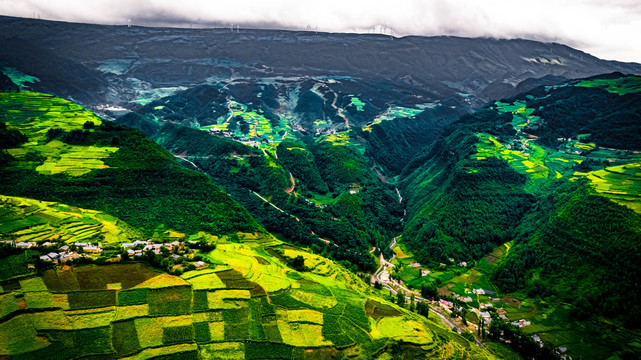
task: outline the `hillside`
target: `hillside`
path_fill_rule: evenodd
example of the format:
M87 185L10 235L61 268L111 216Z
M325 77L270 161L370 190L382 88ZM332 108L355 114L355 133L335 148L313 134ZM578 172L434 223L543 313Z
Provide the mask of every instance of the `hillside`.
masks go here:
M39 276L24 277L2 283L0 330L0 355L11 355L11 359L69 359L89 356L96 358L155 359L162 358L199 359L327 358L370 358L376 354L383 358L391 358L386 353L406 358L460 356L483 359L494 357L477 349L461 337L445 330L435 323L381 299L370 288L344 269L328 260L291 247L269 238L245 238L241 243L218 240L214 251L201 254L208 264L206 269L189 271L180 276L159 273L139 263L77 266L46 270ZM304 256L305 270L295 271L284 263L297 256Z
M0 116L3 132L15 134L16 141L3 144L3 162L0 171L4 180L0 186L0 194L57 202L103 211L126 222L136 228L143 228L148 232L161 227L189 233L204 231L219 234L237 231L255 231L261 229L246 211L211 182L208 177L182 168L172 156L137 131L102 120L78 105L50 95L22 91L15 93L0 92Z
M407 167L403 195L408 198L408 222L403 233L403 241L417 259L431 267L438 267L438 263L452 264L451 271L460 274L438 280L444 292L454 291L465 296L462 285L491 287L503 294L514 293L521 303L536 301L540 303L531 311L544 311L545 307L564 308L564 324L588 319L604 327L599 315L614 319L620 328L638 329L639 308L635 299L640 295L637 281L641 276L638 269L641 232L639 162L641 158L641 77L613 74L537 88L512 98L490 103L472 115L465 116L451 126L444 137ZM586 324L575 324L565 329L581 339L581 345L553 335L547 339L572 348L571 355L587 357L591 351L595 359L623 348L625 343L639 334L620 330L621 335L608 338L589 335ZM453 266L462 262L479 265L461 275L467 269ZM545 323L547 319L530 312L529 317ZM501 244L507 247L495 256L491 256ZM593 341L589 351L585 343Z

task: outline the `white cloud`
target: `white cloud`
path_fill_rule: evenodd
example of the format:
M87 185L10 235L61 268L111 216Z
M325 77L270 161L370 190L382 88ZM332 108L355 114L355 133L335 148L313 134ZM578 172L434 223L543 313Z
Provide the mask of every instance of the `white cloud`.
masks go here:
M308 25L321 31L340 32L365 32L377 25L393 29L396 35L429 35L489 36L505 38L524 38L565 43L606 59L641 62L641 42L637 39L641 31L641 2L637 0L509 0L398 0L394 1L366 0L326 0L310 2L297 0L231 0L223 1L201 0L142 0L138 1L94 0L0 0L0 14L14 16L31 17L35 14L46 19L109 24L125 24L130 17L135 24L152 25L156 24L195 25L206 26L236 24L243 26L266 26L290 29L305 29Z

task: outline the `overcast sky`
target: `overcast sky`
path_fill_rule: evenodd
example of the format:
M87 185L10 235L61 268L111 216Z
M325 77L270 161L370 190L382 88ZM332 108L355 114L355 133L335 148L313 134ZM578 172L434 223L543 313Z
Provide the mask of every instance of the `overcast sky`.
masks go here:
M129 18L134 25L160 25L206 27L238 24L242 27L291 29L316 29L329 32L353 32L366 33L376 26L378 32L384 26L396 36L409 35L429 35L487 36L503 38L522 38L563 43L605 59L641 62L641 0L393 0L389 1L369 0L323 0L317 1L293 0L36 0L0 0L0 14L5 15L80 22L108 24L126 24Z

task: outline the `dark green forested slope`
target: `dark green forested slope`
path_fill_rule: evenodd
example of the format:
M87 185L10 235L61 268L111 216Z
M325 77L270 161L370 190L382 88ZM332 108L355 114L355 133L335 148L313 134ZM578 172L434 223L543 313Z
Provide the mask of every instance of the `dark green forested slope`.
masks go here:
M492 274L493 283L506 292L525 288L533 296L572 303L573 313L579 318L599 314L618 316L625 312L627 325L638 325L640 307L635 304L641 293L638 282L641 238L640 192L641 136L641 78L619 73L535 89L510 99L495 102L453 124L441 140L405 168L404 196L408 199L408 222L402 238L423 263L447 262L448 257L457 260L477 260L497 245L514 240L514 245Z
M183 158L196 168L207 174L250 211L259 223L271 232L281 234L295 243L314 248L316 252L330 255L352 269L375 271L374 257L368 251L372 246L388 250L386 244L400 231L402 208L393 186L381 182L372 166L346 134L317 138L301 136L301 141L288 137L277 143L249 146L236 141L182 125L174 118L189 115L175 105L179 103L193 101L191 93L185 92L145 106L139 113L132 113L119 118L118 122L139 128L172 153ZM270 117L266 112L247 110L233 110L243 116L265 121L261 116ZM244 120L238 120L237 125L242 126ZM162 106L162 111L155 110Z
M2 123L2 157L0 193L68 204L102 211L120 218L133 226L151 231L159 226L189 233L203 231L218 234L240 231L262 230L249 213L220 189L205 175L185 169L167 152L136 130L109 122L105 122L77 105L49 95L26 92L15 93L0 93L0 119Z

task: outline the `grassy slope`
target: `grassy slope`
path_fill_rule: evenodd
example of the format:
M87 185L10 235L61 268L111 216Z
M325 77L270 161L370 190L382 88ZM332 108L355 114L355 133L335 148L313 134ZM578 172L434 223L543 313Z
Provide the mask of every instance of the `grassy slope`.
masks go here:
M3 239L10 239L19 242L56 242L60 241L70 244L77 242L85 242L100 238L102 243L106 245L123 243L130 239L142 236L141 232L133 229L128 225L112 216L98 211L83 209L53 202L45 202L32 199L0 195L0 232Z

